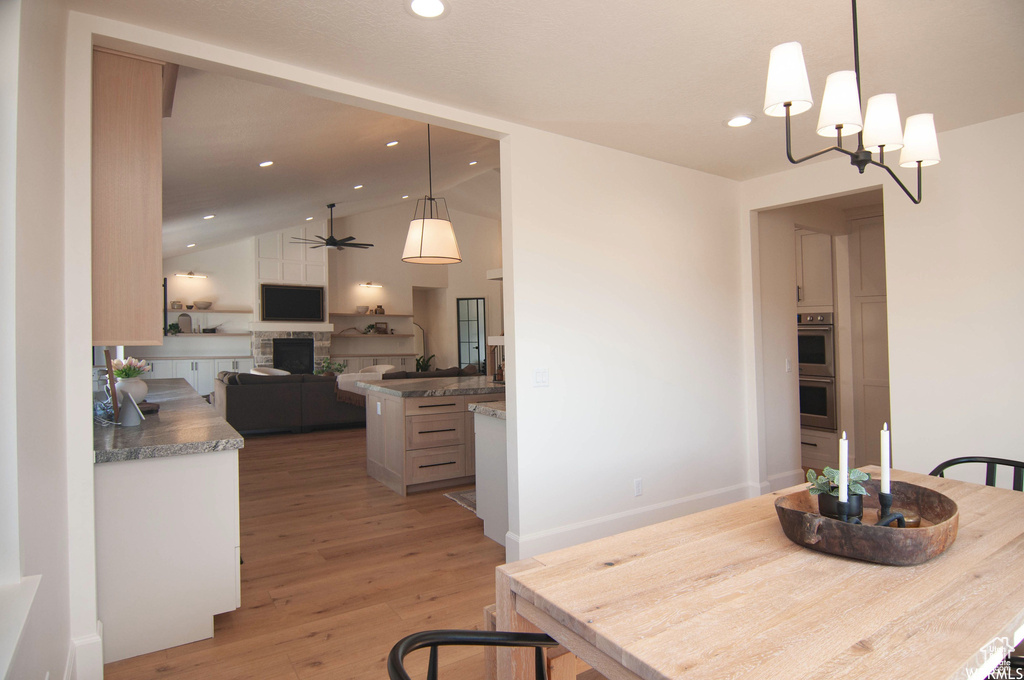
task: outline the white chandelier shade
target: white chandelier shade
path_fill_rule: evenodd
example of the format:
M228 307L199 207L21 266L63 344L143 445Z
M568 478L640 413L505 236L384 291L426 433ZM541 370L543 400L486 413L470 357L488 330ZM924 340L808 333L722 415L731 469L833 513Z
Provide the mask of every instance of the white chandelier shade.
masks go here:
M764 113L769 116L782 117L786 115L785 103L791 103L790 114L795 115L809 110L813 104L808 78L802 52L802 45L798 42L790 42L778 45L771 50L764 107Z
M424 264L454 264L462 261L459 249L451 222L444 219L423 217L411 220L402 259L406 262Z
M845 70L832 73L827 77L817 127L817 135L834 138L838 130L843 137L853 135L864 129L861 114L859 93L855 71Z
M915 167L919 162L922 168L940 163L940 158L934 122L933 114L925 113L908 116L903 137L904 144L901 154L900 167Z
M896 95L892 93L874 95L868 101L864 124L864 136L863 141L865 148L873 153L877 153L884 149L890 151L895 151L903 147L903 135Z

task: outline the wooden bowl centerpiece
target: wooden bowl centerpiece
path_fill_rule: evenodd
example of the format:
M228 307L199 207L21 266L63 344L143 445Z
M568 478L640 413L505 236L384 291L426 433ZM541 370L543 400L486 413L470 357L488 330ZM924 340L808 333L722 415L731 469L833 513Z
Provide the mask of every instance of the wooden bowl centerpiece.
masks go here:
M774 504L785 535L794 543L818 551L886 565L907 566L923 563L944 552L956 539L959 517L957 504L950 498L934 490L894 480L891 484L894 511L904 508L916 512L922 519L921 526L916 528L879 527L872 524L852 524L819 515L816 500L806 489L778 498ZM874 517L878 508L879 481L870 480L864 483L870 494L863 499L864 517Z

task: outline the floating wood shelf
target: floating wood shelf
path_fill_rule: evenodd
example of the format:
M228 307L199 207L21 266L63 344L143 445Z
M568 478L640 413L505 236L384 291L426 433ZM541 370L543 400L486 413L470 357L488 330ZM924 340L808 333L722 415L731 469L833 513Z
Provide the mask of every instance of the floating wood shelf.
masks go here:
M413 314L379 314L367 313L365 314L353 313L330 312L328 316L347 317L378 317L409 318L413 318Z
M219 332L217 333L187 333L169 334L164 337L177 337L200 338L223 337L247 337L252 334L247 332L241 333L223 333Z
M335 353L331 355L332 361L336 358L344 359L353 358L370 358L393 357L414 357L419 356L414 353L400 354L384 352L386 353L374 353L370 354L364 353Z
M208 313L227 314L253 314L253 310L224 310L211 308L202 310L198 309L172 309L168 308L165 312L172 313L176 312L179 313L185 313L190 314L197 313L210 314Z
M376 334L378 333L361 334L347 333L343 331L337 333L333 333L331 337L340 338L380 338L384 337L393 338L408 338L415 337L411 334Z

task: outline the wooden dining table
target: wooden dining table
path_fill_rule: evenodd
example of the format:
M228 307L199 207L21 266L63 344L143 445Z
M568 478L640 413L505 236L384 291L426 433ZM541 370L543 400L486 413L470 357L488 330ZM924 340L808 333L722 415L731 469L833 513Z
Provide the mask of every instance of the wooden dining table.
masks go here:
M888 566L816 552L793 543L784 535L773 504L779 496L806 489L806 484L504 565L497 570L497 628L512 631L544 631L610 680L662 680L750 678L788 680L803 678L911 678L981 680L1024 635L1024 493L894 470L891 479L928 487L951 497L959 506L959 533L945 553L917 566ZM532 658L528 652L499 650L498 680L532 679ZM877 478L878 468L863 468Z

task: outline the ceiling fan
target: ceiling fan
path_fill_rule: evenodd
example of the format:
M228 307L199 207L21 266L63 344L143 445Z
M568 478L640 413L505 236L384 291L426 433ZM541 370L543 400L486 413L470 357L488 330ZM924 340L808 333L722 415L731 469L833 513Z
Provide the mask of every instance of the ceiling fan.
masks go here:
M331 247L341 250L345 248L353 248L364 249L373 247L373 244L353 242L355 237L351 236L340 239L335 238L333 234L333 209L336 205L334 202L326 206L330 211L329 236L325 237L317 235L313 238L292 237L292 243L311 244L310 248Z

